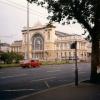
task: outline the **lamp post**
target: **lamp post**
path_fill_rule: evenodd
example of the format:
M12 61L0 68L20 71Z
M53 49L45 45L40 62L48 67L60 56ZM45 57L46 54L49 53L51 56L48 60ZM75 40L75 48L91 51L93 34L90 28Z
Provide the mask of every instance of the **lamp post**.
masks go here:
M77 41L75 41L75 86L78 86L78 72L77 59Z
M78 72L77 59L77 41L75 41L75 42L71 44L71 49L75 49L75 86L78 86Z
M26 52L27 56L27 59L29 59L29 2L27 0L27 54Z

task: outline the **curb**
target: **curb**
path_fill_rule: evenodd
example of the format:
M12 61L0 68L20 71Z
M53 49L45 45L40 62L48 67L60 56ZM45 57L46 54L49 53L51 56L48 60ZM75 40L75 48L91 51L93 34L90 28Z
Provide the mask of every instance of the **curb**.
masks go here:
M74 82L64 85L62 85L55 87L50 88L36 92L28 95L23 96L13 99L14 100L20 100L30 96L34 96L34 95L46 92L52 90L63 87L68 86L70 86L74 84Z

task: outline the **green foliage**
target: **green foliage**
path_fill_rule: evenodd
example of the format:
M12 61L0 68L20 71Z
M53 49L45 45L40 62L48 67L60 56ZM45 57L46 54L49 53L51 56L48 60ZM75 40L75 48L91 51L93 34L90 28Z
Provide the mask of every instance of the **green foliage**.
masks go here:
M73 21L74 19L74 21L78 20L76 21L81 24L83 28L89 32L89 37L88 35L87 39L91 39L92 45L92 57L91 64L92 62L91 67L91 78L90 78L92 81L96 79L95 78L97 73L97 67L99 63L100 65L100 58L98 54L100 54L99 45L100 47L99 43L100 37L100 0L26 0L29 1L31 4L32 2L38 4L36 5L41 5L43 8L43 6L46 7L50 15L48 17L50 21L61 22L64 24L66 24L64 23L70 24L71 20ZM84 34L86 33L85 31ZM74 23L76 22L72 22Z
M9 64L14 63L19 63L19 59L20 60L24 58L22 55L12 52L3 52L1 53L0 54L0 60L4 62L5 63Z
M6 68L15 67L19 67L21 65L17 64L0 64L0 68Z
M69 62L63 61L42 61L42 65L54 65L65 64L69 64Z
M75 22L76 19L78 23L79 22L82 26L84 28L89 32L89 37L90 35L93 39L94 37L94 29L97 21L100 20L100 12L99 14L100 8L100 0L26 0L29 1L31 3L37 3L35 4L43 6L47 8L50 15L48 17L50 21L61 22L63 23L61 24L66 24L64 23L70 24L71 20L72 20L74 24ZM99 34L100 34L100 33L96 33L96 35ZM73 20L74 18L75 20Z

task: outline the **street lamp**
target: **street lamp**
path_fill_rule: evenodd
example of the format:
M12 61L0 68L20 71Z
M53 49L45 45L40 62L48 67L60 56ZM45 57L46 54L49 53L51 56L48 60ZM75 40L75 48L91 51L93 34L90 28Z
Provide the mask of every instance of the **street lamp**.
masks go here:
M77 41L75 41L75 46L76 44L75 48L76 46L75 51L75 86L78 86L78 72L77 59Z
M78 72L77 59L77 41L75 41L75 42L71 44L71 49L75 49L75 86L78 86Z
M27 59L29 59L29 2L27 0L27 46L26 44L27 48L27 54L26 52L27 56Z

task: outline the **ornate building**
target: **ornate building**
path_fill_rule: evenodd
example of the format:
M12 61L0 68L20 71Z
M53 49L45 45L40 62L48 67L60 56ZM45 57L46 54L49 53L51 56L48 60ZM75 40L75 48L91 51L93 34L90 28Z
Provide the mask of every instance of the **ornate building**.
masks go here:
M20 41L14 41L11 45L11 51L14 52L21 54L23 54L24 53L22 49L22 40L18 40Z
M29 37L29 41L27 43L27 28L24 27L22 31L23 37L22 47L24 51L23 51L25 56L26 51L27 53L27 48L29 49L28 54L29 52L29 57L30 59L35 58L37 58L41 60L56 60L69 59L73 59L75 55L75 50L70 48L72 47L71 46L73 42L77 41L77 55L80 60L85 60L85 61L89 59L89 55L91 52L90 48L88 46L89 42L84 39L81 35L74 34L70 34L61 32L54 30L57 28L54 26L49 24L47 25L42 25L39 23L34 26L35 27L30 27L29 30L29 34L28 32Z

